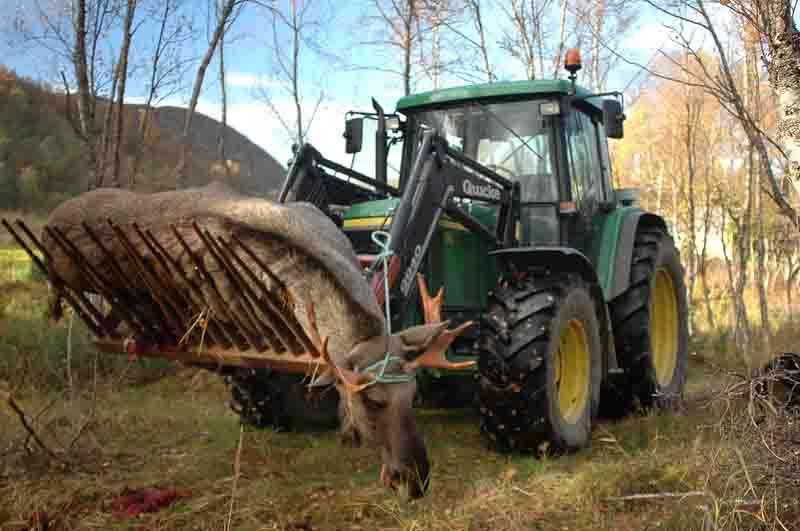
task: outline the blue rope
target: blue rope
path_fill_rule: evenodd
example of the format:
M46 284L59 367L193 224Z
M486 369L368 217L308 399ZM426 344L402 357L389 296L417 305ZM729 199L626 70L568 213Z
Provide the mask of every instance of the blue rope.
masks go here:
M376 257L376 263L381 260L383 268L384 299L386 328L387 337L391 335L391 319L389 293L389 272L388 259L395 254L391 247L391 238L389 233L384 231L374 231L371 236L372 241L379 247L380 252ZM387 350L385 358L363 369L361 372L373 372L377 370L375 376L374 383L401 383L408 382L414 379L414 374L386 374L387 367L393 362L404 362L405 360L399 357L391 355Z

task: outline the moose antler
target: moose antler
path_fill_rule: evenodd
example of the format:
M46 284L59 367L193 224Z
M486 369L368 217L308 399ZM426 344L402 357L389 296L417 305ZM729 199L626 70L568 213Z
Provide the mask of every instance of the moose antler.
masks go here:
M313 302L306 302L306 311L309 327L309 333L311 341L325 364L327 366L324 373L318 377L318 380L326 380L328 376L332 376L334 381L344 386L347 391L351 393L358 393L374 383L374 379L367 375L358 373L339 366L334 362L330 356L328 349L328 337L322 338L318 328L314 306Z
M475 363L474 361L460 362L451 362L446 358L445 353L456 338L474 323L472 321L467 321L453 330L444 330L420 356L404 365L404 370L410 372L419 368L453 369L457 370L472 367ZM441 286L435 297L431 297L427 284L422 275L418 273L417 280L426 324L434 324L441 323L441 309L443 302L444 288Z
M417 280L426 324L441 323L441 307L443 303L444 287L440 287L435 297L430 296L426 281L423 276L417 273Z

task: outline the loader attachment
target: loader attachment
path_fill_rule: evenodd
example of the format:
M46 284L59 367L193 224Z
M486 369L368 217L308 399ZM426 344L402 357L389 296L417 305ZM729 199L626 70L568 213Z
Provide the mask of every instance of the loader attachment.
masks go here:
M21 221L1 223L49 280L55 293L54 317L64 299L95 335L100 350L134 355L162 357L211 368L274 368L284 372L311 372L323 361L318 346L311 340L308 308L312 302L318 307L320 333L330 339L332 351L341 356L362 340L383 333L383 319L348 240L324 214L306 203L278 204L268 200L244 196L217 182L200 188L143 195L117 189L99 189L63 203L52 214L39 237Z
M285 285L261 258L234 233L227 238L203 229L194 221L180 229L174 223L168 227L174 241L166 245L149 229L144 230L135 222L123 227L107 219L106 242L87 222L81 225L79 238L85 242L79 247L56 226L45 226L44 233L51 244L47 246L19 219L15 226L4 219L2 223L41 271L47 276L58 296L63 297L97 337L96 345L101 351L149 357L161 357L210 368L230 367L275 368L285 372L305 372L320 360L320 354L295 316L292 298ZM55 257L48 247L58 249L69 260L74 276L68 283L52 265ZM98 267L96 256L103 256L102 267ZM170 253L167 249L177 247L181 253ZM75 285L85 287L90 295ZM87 240L93 248L87 249Z

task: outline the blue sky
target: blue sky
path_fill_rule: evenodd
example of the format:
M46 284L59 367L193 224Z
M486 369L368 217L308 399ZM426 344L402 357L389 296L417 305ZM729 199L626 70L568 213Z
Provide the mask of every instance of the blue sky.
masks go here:
M344 160L342 134L345 111L352 109L370 109L370 97L375 97L388 109L393 109L396 101L402 94L401 77L379 70L401 63L395 51L362 43L381 39L384 27L373 18L369 0L346 1L314 0L318 7L313 13L319 24L315 27L315 39L326 52L321 54L309 49L304 50L302 72L306 113L310 113L321 92L324 96L310 130L309 139L327 156L336 160ZM256 94L259 86L270 91L275 107L290 115L291 103L271 67L269 41L271 29L262 9L248 4L228 40L225 57L228 75L229 123L248 136L282 162L289 157L291 141L280 122ZM0 25L3 36L0 51L6 65L27 76L55 81L64 61L46 50L32 45L19 47L19 38L7 20ZM632 61L646 63L652 58L656 49L668 43L668 32L650 10L640 4L631 29L618 45L617 50ZM502 80L524 78L524 68L496 45L507 22L498 8L485 13L494 64ZM185 15L194 19L193 41L185 53L199 56L204 52L207 40L205 24L208 3L200 0L184 0ZM158 0L143 0L138 17L144 21L134 40L134 53L144 59L157 34L155 24L145 16L147 6L158 6ZM216 63L208 71L198 110L218 118L220 97ZM619 62L609 77L608 89L621 89L641 77L636 67ZM34 3L46 4L65 0L29 0L21 3L13 0L0 0L0 10L6 13L17 12L30 19L35 13ZM191 69L184 82L184 91L162 102L171 105L185 105L195 70ZM131 101L140 101L144 95L144 75L131 79L128 96ZM463 80L447 75L441 84L448 86L463 84ZM432 88L429 80L421 79L415 86L416 91ZM118 40L112 38L106 51L112 53Z

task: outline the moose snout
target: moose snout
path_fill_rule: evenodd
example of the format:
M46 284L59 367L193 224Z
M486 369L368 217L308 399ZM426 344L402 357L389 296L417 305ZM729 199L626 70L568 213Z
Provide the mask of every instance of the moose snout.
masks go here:
M430 465L425 444L417 429L413 418L405 416L397 425L395 429L391 430L391 435L384 453L384 463L381 470L381 479L384 485L395 490L402 485L406 487L409 497L414 498L421 498L427 490L430 478Z

